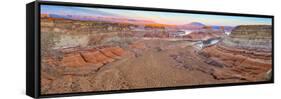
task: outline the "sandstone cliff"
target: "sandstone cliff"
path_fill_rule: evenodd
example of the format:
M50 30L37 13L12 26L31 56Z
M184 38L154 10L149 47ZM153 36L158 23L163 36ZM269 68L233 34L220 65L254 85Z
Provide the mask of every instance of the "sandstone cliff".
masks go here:
M272 33L271 26L265 25L243 25L235 28L229 36L225 38L219 43L217 45L205 48L202 52L199 52L202 57L206 59L206 62L213 65L219 67L214 69L211 73L216 79L236 79L252 81L257 81L271 79L270 75L272 67Z

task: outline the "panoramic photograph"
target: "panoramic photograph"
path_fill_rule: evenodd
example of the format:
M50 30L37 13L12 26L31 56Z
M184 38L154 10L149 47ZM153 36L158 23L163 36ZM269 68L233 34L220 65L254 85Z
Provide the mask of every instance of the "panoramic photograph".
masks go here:
M40 5L41 53L40 91L42 95L84 92L90 92L122 90L173 87L220 84L270 81L272 77L272 19L268 18L241 16L217 15L205 14L183 13L152 11L133 10L102 8L63 6L56 5Z

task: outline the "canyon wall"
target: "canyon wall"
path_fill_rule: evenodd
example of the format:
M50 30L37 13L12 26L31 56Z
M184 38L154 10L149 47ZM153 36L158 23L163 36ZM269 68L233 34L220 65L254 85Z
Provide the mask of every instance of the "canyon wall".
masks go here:
M42 18L41 19L41 35L42 55L46 55L59 50L61 49L70 48L77 47L75 48L98 47L107 45L112 46L110 45L119 46L126 46L126 44L130 43L130 38L127 38L127 36L130 36L132 32L130 32L132 26L133 27L135 26L131 24L121 23L111 23L107 22L89 21L85 21L71 20L55 18L44 17Z
M230 36L225 38L222 43L224 47L225 46L232 47L236 48L252 50L259 51L263 51L270 52L272 48L272 43L271 39L272 37L272 33L271 26L267 25L252 25L250 26L239 26L233 30Z
M216 79L237 79L251 81L262 81L271 79L272 67L272 31L271 26L267 25L242 25L235 28L229 36L224 38L223 40L216 45L205 48L199 53L205 59L207 63L217 66L211 73Z

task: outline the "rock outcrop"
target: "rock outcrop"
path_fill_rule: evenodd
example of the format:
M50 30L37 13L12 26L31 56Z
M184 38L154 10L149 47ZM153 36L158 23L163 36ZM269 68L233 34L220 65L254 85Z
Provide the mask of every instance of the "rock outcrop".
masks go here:
M216 45L205 48L200 52L200 56L204 57L207 63L218 67L214 69L211 73L214 77L214 78L222 80L225 79L237 79L251 81L259 81L268 80L270 74L269 74L272 68L272 33L271 26L265 25L242 25L244 26L239 26L234 29L231 34ZM210 64L215 62L216 64Z
M232 31L231 35L228 36L230 37L225 38L225 39L222 44L224 46L248 50L254 50L258 52L271 52L272 46L272 33L271 26L265 25L253 25L249 26L239 26Z
M88 76L92 76L88 74L93 74L98 71L101 67L105 66L105 65L115 61L121 59L121 57L125 55L126 52L123 48L110 46L107 46L103 47L88 49L82 49L84 50L76 49L61 49L61 53L64 53L59 57L61 58L49 57L43 57L42 60L42 64L41 69L42 77L41 83L42 87L42 91L44 94L53 93L67 92L71 92L76 88L72 88L72 86L66 86L69 85L73 85L69 83L77 83L82 89L79 89L79 91L83 90L88 91L90 91L89 87L83 87L83 85L89 85L91 84L86 84L84 83L89 81L88 80L83 78L85 76L90 77ZM84 82L76 82L76 80L82 81L86 81ZM63 83L67 83L69 84L61 84Z

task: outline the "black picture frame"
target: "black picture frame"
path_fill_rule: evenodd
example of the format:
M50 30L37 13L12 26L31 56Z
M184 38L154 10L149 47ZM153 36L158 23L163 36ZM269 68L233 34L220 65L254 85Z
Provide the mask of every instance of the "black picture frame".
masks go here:
M95 4L75 3L65 2L43 1L35 1L26 5L26 45L27 43L26 50L26 94L34 98L41 98L58 97L88 95L106 94L117 93L139 92L148 91L155 91L168 90L194 88L216 87L227 86L248 85L263 84L274 83L274 16L272 15L247 14L237 13L217 12L203 11L185 10L173 9L155 8L139 7L125 6L107 5ZM88 92L70 93L60 94L40 95L40 62L41 64L40 49L40 5L55 5L72 6L87 7L102 8L125 9L133 10L150 11L170 12L183 13L203 14L214 15L237 16L249 17L272 18L272 76L271 80L258 82L235 83L214 84L202 85L184 86L172 87L152 88L138 89L120 90L108 91Z

